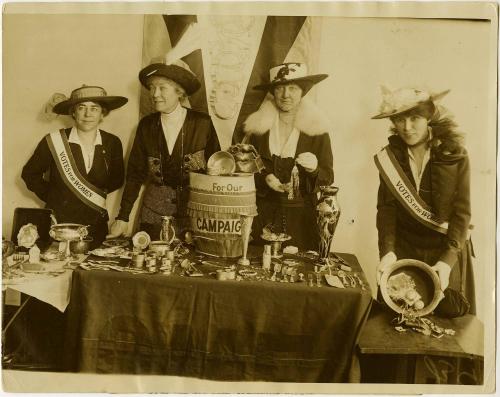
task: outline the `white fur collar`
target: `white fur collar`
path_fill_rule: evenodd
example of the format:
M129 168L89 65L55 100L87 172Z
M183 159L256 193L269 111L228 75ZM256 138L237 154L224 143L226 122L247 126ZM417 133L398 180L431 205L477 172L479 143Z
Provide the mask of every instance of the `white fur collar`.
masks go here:
M299 131L311 136L319 135L330 132L330 122L321 110L311 101L303 96L296 115L295 126ZM245 134L249 135L253 134L258 135L262 135L271 129L276 118L278 111L272 96L268 94L261 105L258 111L251 114L244 123L243 127Z

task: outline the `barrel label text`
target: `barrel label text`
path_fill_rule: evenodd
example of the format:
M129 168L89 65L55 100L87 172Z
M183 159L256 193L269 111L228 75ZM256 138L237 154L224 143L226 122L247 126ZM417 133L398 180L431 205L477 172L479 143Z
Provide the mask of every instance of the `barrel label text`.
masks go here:
M228 183L223 185L221 185L215 181L212 185L212 190L215 192L239 192L243 191L243 186L241 185L233 185L232 183Z
M222 219L200 218L196 218L196 224L198 231L206 232L219 233L241 233L241 223L239 219Z

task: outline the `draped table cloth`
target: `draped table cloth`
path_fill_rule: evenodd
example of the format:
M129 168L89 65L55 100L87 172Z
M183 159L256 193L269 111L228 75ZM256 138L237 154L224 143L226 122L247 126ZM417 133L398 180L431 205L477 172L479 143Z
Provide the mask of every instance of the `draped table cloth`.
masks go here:
M74 272L70 303L68 307L64 357L65 368L70 371L99 373L164 374L218 380L292 382L347 382L358 337L367 317L371 304L370 289L353 288L339 289L325 285L310 287L307 282L285 283L266 281L218 281L202 266L196 266L205 273L204 277L167 276L160 274L135 274L120 272L78 269ZM339 254L362 277L364 284L368 285L356 257L350 254ZM300 260L303 273L311 271L315 263L303 258L295 258Z

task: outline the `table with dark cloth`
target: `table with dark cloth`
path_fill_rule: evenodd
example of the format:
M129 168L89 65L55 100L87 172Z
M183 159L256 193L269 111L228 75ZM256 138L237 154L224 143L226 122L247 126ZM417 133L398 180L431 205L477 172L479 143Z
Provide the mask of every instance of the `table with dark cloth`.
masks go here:
M371 294L369 289L353 288L340 289L327 286L324 279L322 287L308 287L307 282L285 283L266 281L218 281L201 266L206 277L153 274L134 274L122 272L78 269L74 272L70 303L67 314L67 330L63 360L66 370L80 372L144 374L165 374L219 380L294 382L348 382L357 339L371 306ZM360 274L366 286L368 285L355 256L350 254L339 254ZM313 269L313 262L300 258L303 269L307 272Z

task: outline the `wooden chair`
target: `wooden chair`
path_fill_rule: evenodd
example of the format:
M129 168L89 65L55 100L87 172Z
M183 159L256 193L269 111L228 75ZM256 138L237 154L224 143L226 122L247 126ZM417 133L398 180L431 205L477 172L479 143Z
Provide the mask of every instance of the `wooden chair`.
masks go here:
M52 222L50 217L54 214L51 209L39 208L22 208L18 207L14 211L12 231L11 239L17 246L17 236L21 227L27 223L31 223L37 226L40 237L37 244L42 251L49 246L52 240L49 235L50 226Z

